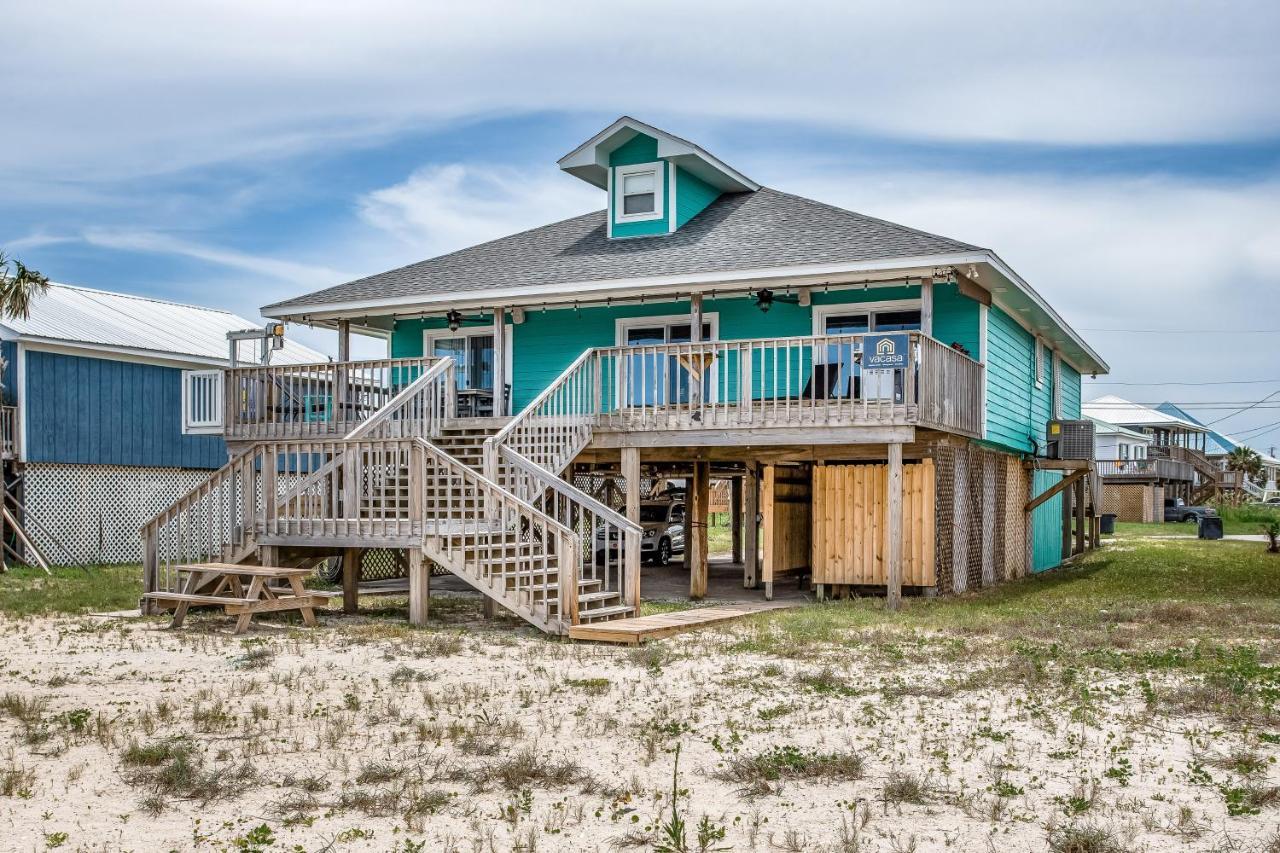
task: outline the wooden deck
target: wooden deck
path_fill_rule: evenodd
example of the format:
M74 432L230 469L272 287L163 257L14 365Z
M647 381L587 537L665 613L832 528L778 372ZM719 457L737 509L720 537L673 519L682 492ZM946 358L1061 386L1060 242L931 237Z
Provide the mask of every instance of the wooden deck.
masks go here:
M745 617L755 613L794 607L803 603L796 601L779 602L752 602L700 608L574 626L568 631L571 639L638 645L646 640L662 638Z

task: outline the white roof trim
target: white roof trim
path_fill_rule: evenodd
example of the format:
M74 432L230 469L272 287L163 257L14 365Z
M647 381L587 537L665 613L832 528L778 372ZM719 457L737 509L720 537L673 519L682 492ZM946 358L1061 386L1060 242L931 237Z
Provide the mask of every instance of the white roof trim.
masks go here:
M560 168L602 189L607 189L608 155L619 146L605 144L619 134L627 133L624 143L638 133L654 137L658 142L657 156L661 159L675 162L725 191L735 192L759 190L760 185L695 144L628 116L623 116L557 161Z
M711 293L781 281L791 285L853 283L930 276L937 268L987 265L1020 292L1052 322L1057 325L1085 356L1085 361L1063 352L1063 359L1079 373L1108 373L1109 367L1028 284L991 251L980 251L832 264L818 264L661 276L654 276L512 287L475 292L444 293L311 304L301 301L263 308L264 317L318 325L329 319L366 317L372 312L387 312L397 308L428 311L455 308L461 310L489 307L498 302L530 305L571 303L639 291L656 296L689 293L691 289ZM1005 296L995 293L992 301L1029 331L1035 331ZM990 291L989 282L980 282Z

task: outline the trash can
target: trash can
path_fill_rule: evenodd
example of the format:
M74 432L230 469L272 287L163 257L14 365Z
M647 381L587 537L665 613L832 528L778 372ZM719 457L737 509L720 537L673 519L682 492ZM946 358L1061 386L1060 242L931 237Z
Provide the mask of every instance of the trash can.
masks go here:
M1223 538L1223 531L1222 518L1217 516L1204 516L1199 519L1198 526L1198 538L1216 540Z
M1106 535L1114 535L1115 529L1115 522L1118 514L1104 513L1100 515L1100 533Z

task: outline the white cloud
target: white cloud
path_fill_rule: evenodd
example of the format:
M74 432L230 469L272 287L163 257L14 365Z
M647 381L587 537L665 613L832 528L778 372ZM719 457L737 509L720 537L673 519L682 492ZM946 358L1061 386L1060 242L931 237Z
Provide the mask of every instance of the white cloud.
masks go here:
M245 271L259 277L274 279L299 287L317 289L352 279L354 275L330 268L274 258L179 239L163 232L104 228L90 228L83 233L83 241L91 245L111 249L187 257L223 267Z
M1043 5L989 0L983 3L813 2L781 10L773 3L655 1L644 8L649 25L623 36L617 8L584 2L535 3L489 0L460 4L425 4L406 0L297 3L265 0L219 3L120 2L104 15L98 3L17 2L6 9L6 50L0 58L0 106L23 130L0 138L0 168L16 176L78 173L118 177L216 161L324 150L459 116L547 110L613 114L627 111L682 127L724 118L788 121L907 138L1026 141L1055 143L1176 142L1271 138L1280 128L1280 102L1267 90L1280 68L1273 40L1280 6L1251 0L1222 4L1167 3L1155 14L1147 2Z
M407 247L418 253L412 260L423 259L577 215L603 206L603 194L598 190L571 179L551 168L530 172L499 166L451 164L420 169L401 183L366 194L359 201L359 213L366 222L392 234Z
M836 174L809 175L797 172L774 185L858 211L994 249L1023 276L1084 336L1113 368L1105 382L1215 382L1242 379L1280 380L1280 334L1214 334L1210 331L1280 328L1280 257L1280 175L1231 184L1188 179L1115 177L1062 178L1039 175L996 176L960 173ZM1170 400L1195 405L1245 403L1280 387L1279 381L1272 385L1142 386L1101 385L1086 389L1086 398L1114 392L1142 404ZM1225 420L1224 429L1238 431L1276 421L1276 410L1257 410ZM1224 415L1239 405L1192 409L1206 421ZM1104 332L1092 329L1188 330L1192 333ZM1274 432L1257 443L1280 443Z

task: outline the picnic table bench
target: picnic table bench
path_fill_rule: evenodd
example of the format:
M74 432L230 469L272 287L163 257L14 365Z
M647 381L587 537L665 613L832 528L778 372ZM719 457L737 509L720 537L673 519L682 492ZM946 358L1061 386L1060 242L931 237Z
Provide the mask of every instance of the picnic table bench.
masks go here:
M306 625L315 626L314 608L328 604L329 596L306 591L302 579L311 573L311 569L268 566L257 566L220 563L194 563L177 566L177 571L187 576L181 592L158 591L146 593L144 597L165 609L173 607L175 612L169 628L181 627L190 606L222 606L227 614L238 616L234 634L240 635L247 630L254 614L298 609ZM201 586L213 582L212 591L198 592ZM272 586L269 581L284 581L287 586Z

